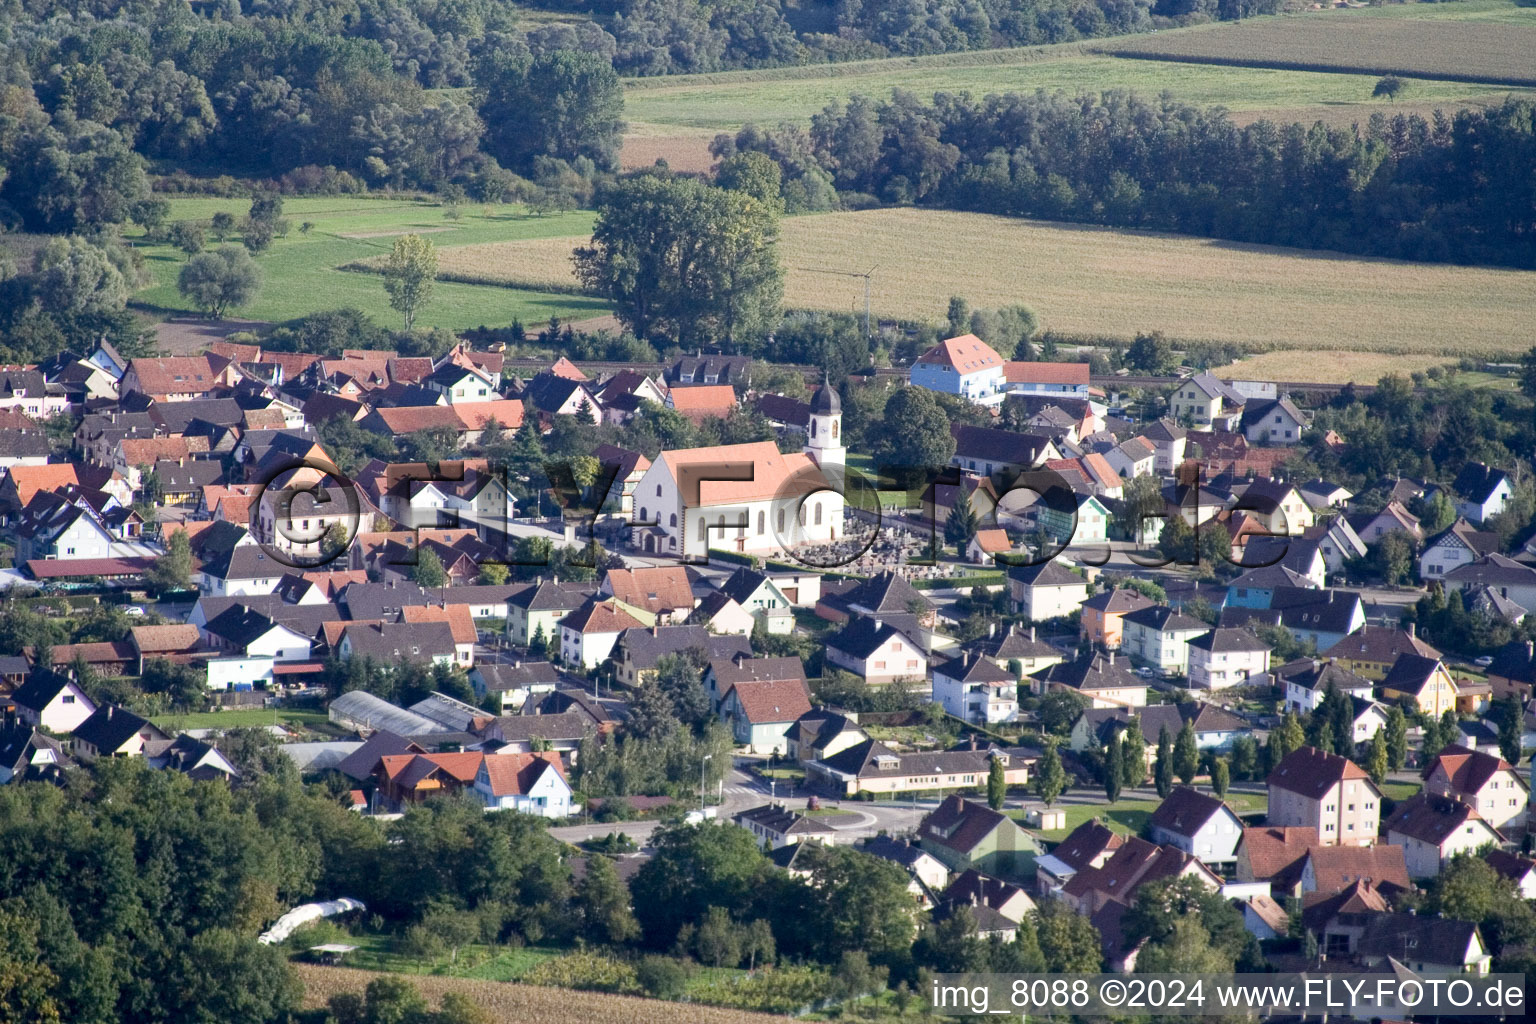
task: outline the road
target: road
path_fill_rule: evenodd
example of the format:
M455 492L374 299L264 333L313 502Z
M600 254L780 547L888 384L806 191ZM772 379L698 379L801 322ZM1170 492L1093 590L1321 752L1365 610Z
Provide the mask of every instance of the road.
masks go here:
M847 841L872 836L882 830L892 834L913 829L925 814L936 806L933 800L900 805L822 799L822 808L860 815L857 821L832 822L833 826L846 833ZM767 803L775 797L803 808L805 797L803 790L794 795L786 794L782 785L771 788L770 783L742 769L754 759L737 758L723 785L723 802L717 805L717 820L727 820L736 813ZM575 843L617 832L627 835L643 847L648 844L651 834L662 825L657 821L633 821L562 826L551 829L550 834L566 842Z

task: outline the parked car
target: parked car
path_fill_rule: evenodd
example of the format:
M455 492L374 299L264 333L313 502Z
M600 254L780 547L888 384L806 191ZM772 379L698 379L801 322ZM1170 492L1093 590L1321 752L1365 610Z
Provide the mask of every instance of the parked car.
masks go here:
M1473 660L1474 665L1485 668L1489 666L1493 663L1494 659L1492 656L1486 655Z

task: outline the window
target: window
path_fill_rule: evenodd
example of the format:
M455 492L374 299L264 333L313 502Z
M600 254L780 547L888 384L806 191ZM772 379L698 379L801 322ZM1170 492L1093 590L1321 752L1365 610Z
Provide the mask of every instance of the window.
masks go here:
M670 516L670 526L675 528L677 525L677 516L674 512Z
M822 525L822 504L818 501L814 507L814 524L818 526Z
M703 516L701 515L698 521L698 539L704 542L707 538L707 525Z
M756 533L760 536L765 533L766 512L760 510L758 514L757 525Z
M660 483L656 487L656 494L659 498L662 494L662 487Z
M803 527L806 523L806 510L802 503L798 510L797 519L799 525Z
M811 438L817 438L817 422L814 416L811 420Z
M838 420L833 420L831 426L832 440L837 440L839 436L839 427L840 425Z
M61 703L65 705L73 705L76 701L75 696L66 694L61 699Z
M785 531L786 513L784 509L780 508L777 514L777 529L781 534Z

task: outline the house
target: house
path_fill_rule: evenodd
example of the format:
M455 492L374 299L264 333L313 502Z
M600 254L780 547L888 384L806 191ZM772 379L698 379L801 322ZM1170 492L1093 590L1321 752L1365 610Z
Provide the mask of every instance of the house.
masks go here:
M1241 589L1235 585L1245 577L1240 577L1229 593L1229 603L1223 606L1219 622L1220 626L1265 625L1283 625L1302 643L1310 641L1319 650L1326 650L1366 624L1364 606L1358 594L1333 588L1321 589L1276 585L1267 608L1259 609L1231 604L1231 593ZM1286 571L1277 566L1255 572Z
M1322 588L1327 582L1327 561L1322 553L1320 541L1307 538L1304 530L1302 535L1281 537L1260 533L1251 533L1238 536L1234 558L1239 566L1278 566L1288 569L1304 580L1307 587ZM1245 514L1229 519L1229 524L1241 518L1245 524L1254 520Z
M160 402L183 401L215 397L217 392L234 384L241 376L233 361L221 356L204 354L195 356L143 357L130 359L119 383L119 393L138 392Z
M456 643L451 627L447 622L387 623L355 623L344 627L337 652L343 660L358 657L368 658L378 664L398 664L406 662L422 662L452 666L456 664Z
M1476 530L1467 519L1458 517L1452 525L1427 540L1418 557L1419 576L1426 580L1441 579L1450 571L1499 551L1499 538L1496 532Z
M0 469L8 470L17 466L33 467L46 465L52 452L52 446L46 434L39 430L0 429Z
M629 569L607 569L599 586L599 594L604 597L612 597L632 608L642 609L651 614L659 625L678 624L687 619L697 603L694 596L687 569L681 566L663 566Z
M1076 872L1060 891L1060 897L1075 912L1092 918L1111 903L1128 906L1134 902L1136 890L1144 885L1173 878L1193 877L1204 887L1212 891L1220 890L1221 878L1194 857L1173 846L1155 844L1139 837L1128 837L1101 866L1084 868Z
M1296 713L1305 713L1314 710L1322 703L1331 687L1346 696L1368 700L1374 696L1374 683L1350 671L1332 659L1326 660L1302 658L1279 667L1273 673L1275 685L1283 687L1285 694L1285 708Z
M55 491L38 495L21 513L12 527L15 537L15 559L19 564L35 560L106 559L115 556L115 539L96 512L88 505L69 501Z
M507 602L507 631L510 642L526 648L541 636L551 649L559 650L559 621L569 613L581 607L594 596L595 589L591 584L565 583L541 579L531 586L512 595Z
M1188 640L1187 649L1189 686L1216 691L1228 687L1246 685L1251 678L1269 672L1270 649L1249 630L1229 627L1218 627Z
M434 622L443 622L449 626L454 645L454 665L466 669L472 668L475 662L474 654L478 633L469 605L463 604L432 605L404 605L401 610L401 622L411 624Z
M97 706L74 680L62 672L39 666L32 669L26 681L10 695L15 704L17 719L22 725L44 729L53 734L70 734L97 711Z
M989 658L1001 667L1006 668L1018 682L1028 675L1065 660L1065 654L1058 648L1037 638L1037 627L1031 625L1027 631L1012 623L1000 636L996 631L996 624L989 624L988 633L964 646L964 650L985 658Z
M1024 878L1031 872L1034 857L1043 852L1040 842L1019 826L1013 819L982 804L952 794L943 800L936 809L923 818L917 829L917 837L921 846L956 873L974 869L988 876Z
M1309 422L1307 417L1294 405L1288 394L1269 401L1252 401L1245 403L1242 410L1241 427L1248 442L1281 445L1291 445L1299 442Z
M1009 553L1013 548L1013 542L1003 529L979 529L966 546L965 555L966 559L975 564L991 563L996 555Z
M1413 885L1402 848L1388 844L1378 844L1357 847L1316 845L1309 848L1301 861L1296 891L1304 897L1310 894L1332 895L1345 891L1356 883L1368 883L1383 895L1392 896L1412 891Z
M705 596L693 610L686 620L686 624L699 626L714 634L737 634L750 637L756 627L757 621L752 614L727 595L718 590Z
M1061 458L1061 451L1048 437L1038 434L1022 433L955 423L949 428L957 444L950 465L986 476L997 474L1010 475L1041 466L1047 461Z
M1497 846L1505 841L1503 835L1466 803L1446 797L1421 792L1401 803L1382 826L1388 844L1402 847L1410 876L1417 878L1436 877L1448 861L1457 854L1474 854L1485 847Z
M1486 671L1494 696L1499 699L1514 697L1524 702L1530 700L1536 687L1536 642L1515 640L1498 650Z
M731 729L737 743L751 753L784 754L787 748L786 734L789 727L812 709L806 686L802 679L765 679L750 681L739 681L730 686L720 704L720 716Z
M1096 817L1078 826L1048 853L1036 859L1036 873L1037 889L1041 894L1056 894L1078 871L1101 867L1126 840L1122 835L1111 830Z
M1088 598L1088 582L1053 558L1033 565L1009 567L1007 571L1010 605L1015 614L1023 614L1033 623L1068 617L1077 611Z
M1377 702L1357 697L1350 697L1353 716L1352 725L1352 738L1355 745L1368 742L1386 725L1387 719L1387 708Z
M1294 895L1298 890L1303 864L1311 848L1322 848L1316 828L1304 826L1282 826L1244 827L1235 852L1235 877L1240 883L1269 882L1275 895Z
M98 708L72 732L72 751L77 758L88 761L106 757L126 757L141 756L147 743L158 740L168 740L170 737L147 720L123 708L107 703Z
M794 624L793 605L775 581L765 574L744 567L738 569L722 584L719 592L729 598L746 611L771 635L786 635L792 632Z
M478 765L472 785L475 795L480 798L488 810L512 810L546 818L557 819L569 817L580 808L573 800L573 791L566 778L564 765L559 754L552 751L522 753L499 752L484 757Z
M700 652L705 660L750 657L751 650L749 638L740 634L715 635L699 625L653 626L641 628L628 628L621 633L612 651L613 660L617 663L616 680L622 686L637 687L655 673L662 658L692 650ZM804 676L797 658L784 659L795 667L793 678ZM643 618L646 613L638 612L635 617ZM620 609L629 610L621 603L617 603Z
M933 698L950 714L964 721L980 724L994 724L1015 721L1018 710L1018 678L989 658L962 651L958 656L933 666Z
M852 796L861 792L878 793L902 793L916 791L940 791L951 788L974 789L986 784L993 760L1002 761L1007 785L1026 785L1040 752L1029 748L999 748L897 753L878 741L867 739L806 765L808 783L841 796Z
M1402 654L1411 654L1430 659L1439 659L1442 653L1416 636L1416 626L1411 623L1406 628L1366 625L1352 632L1324 651L1329 658L1336 661L1344 668L1366 679L1379 682L1385 678Z
M1121 652L1169 676L1187 675L1189 660L1189 642L1211 630L1208 624L1169 607L1154 605L1126 613L1122 618Z
M559 620L559 648L561 660L568 664L590 671L609 658L621 633L629 629L643 629L649 625L632 610L615 599L600 600L593 598Z
M837 829L817 818L813 818L789 810L783 803L762 805L739 812L732 817L733 823L751 832L761 845L771 851L802 842L835 843Z
M44 781L63 782L63 770L72 764L60 741L32 726L12 722L0 730L0 786L15 781Z
M1188 701L1177 704L1158 704L1135 708L1088 708L1072 724L1068 749L1079 752L1093 749L1104 750L1109 742L1118 740L1128 726L1132 715L1136 717L1146 743L1149 766L1161 731L1166 729L1171 737L1176 737L1186 722L1194 729L1197 750L1227 751L1238 736L1250 734L1252 728L1245 720L1213 704L1203 701Z
M823 657L829 666L851 672L873 685L887 684L898 679L922 680L928 673L928 654L920 638L921 631L913 620L905 622L871 615L859 615L851 620L845 627L825 640Z
M1004 361L995 350L973 334L946 339L920 355L913 364L909 374L909 385L966 398L975 402L1000 401L1006 380Z
M1149 438L1137 436L1129 439L1104 452L1104 457L1120 477L1130 479L1153 475L1156 471L1156 462L1157 449Z
M1442 749L1421 771L1425 793L1451 798L1469 806L1493 828L1498 830L1521 829L1526 824L1530 787L1514 768L1500 757L1452 744Z
M1055 690L1073 690L1090 699L1092 708L1138 708L1146 705L1147 683L1132 672L1126 659L1117 659L1112 650L1107 654L1092 653L1073 661L1056 664L1032 675L1034 692L1042 695Z
M1231 508L1232 512L1245 512L1256 519L1269 534L1280 536L1298 536L1315 522L1311 507L1292 484L1265 478L1254 480L1244 488Z
M248 607L236 604L225 609L199 628L200 637L206 646L216 652L252 658L271 658L278 661L305 661L312 653L313 638Z
M940 860L908 840L896 840L882 834L867 841L860 849L867 854L896 864L904 869L911 879L908 889L918 906L928 906L932 896L946 888L950 874L948 867Z
M1536 898L1536 860L1501 850L1490 850L1483 855L1483 859L1497 870L1500 875L1514 883L1515 889L1520 898L1528 900Z
M1362 915L1363 931L1352 951L1369 967L1394 961L1419 975L1486 974L1491 970L1492 957L1476 924L1444 918L1408 913L1375 913Z
M840 412L829 416L827 429L809 441L802 453L780 454L774 441L663 451L643 476L635 494L636 512L631 531L632 541L644 551L704 560L710 548L773 555L808 544L823 544L843 536L844 504L841 491L829 487L815 457L826 451L826 438L840 455Z
M1154 603L1138 591L1127 588L1120 588L1100 592L1082 603L1080 625L1082 637L1091 644L1110 650L1118 649L1123 643L1123 617L1133 612L1154 607Z
M1487 589L1527 610L1536 609L1536 568L1496 553L1491 553L1475 561L1449 570L1444 574L1443 581L1446 591L1457 590L1463 592L1464 599L1479 590Z
M594 726L591 716L573 707L563 712L502 716L482 728L479 733L487 750L495 750L497 756L509 753L558 752L573 764L585 739L604 730L602 726Z
M1404 505L1395 500L1390 500L1379 512L1372 514L1350 515L1350 524L1360 538L1368 545L1373 545L1387 535L1396 532L1403 532L1415 544L1423 540L1423 530L1417 517L1410 513Z
M1509 474L1480 462L1469 462L1464 465L1451 485L1451 489L1457 497L1456 508L1458 516L1477 524L1482 524L1504 509L1513 492Z
M1189 422L1198 427L1213 427L1223 430L1233 430L1241 419L1246 398L1232 387L1207 372L1202 372L1180 381L1169 400L1169 411L1172 418L1179 423Z
M609 490L603 501L593 503L605 511L611 511L627 517L633 515L633 499L637 486L652 462L641 453L607 444L597 446L592 453L603 468L599 475L599 479L611 479Z
M1454 680L1439 658L1425 657L1411 653L1400 654L1381 682L1381 696L1386 701L1398 701L1427 715L1440 716L1446 711L1455 709L1457 692Z
M1035 902L1020 886L984 875L973 868L963 872L940 893L937 902L939 908L956 907L970 907L977 911L989 911L999 916L1015 930L1036 907Z
M666 380L674 384L750 384L751 357L715 354L705 355L701 353L695 356L682 356L667 369Z
M1322 555L1326 573L1340 573L1348 560L1365 557L1369 549L1344 515L1333 515L1316 521L1302 533L1302 538L1316 543L1318 552Z
M460 793L472 786L486 755L478 752L446 752L417 754L383 755L375 774L377 799L390 809L400 810L439 795Z
M731 385L694 384L673 386L668 390L665 402L667 408L672 409L696 425L709 418L726 419L737 406L735 390Z
M1270 773L1266 781L1269 795L1268 824L1272 826L1305 826L1317 829L1322 845L1371 845L1377 836L1382 794L1366 772L1345 758L1310 747L1302 747L1286 756Z
M1004 366L1004 387L1009 394L1039 395L1074 395L1087 397L1090 393L1090 363L1041 362L1029 361L1005 361Z
M837 583L824 588L821 598L814 604L817 616L836 622L845 622L857 616L903 617L915 628L932 625L936 606L900 574L887 569L847 589L836 589Z
M1298 485L1298 489L1311 507L1318 512L1330 508L1343 508L1354 495L1350 490L1336 483L1320 478L1315 478Z
M186 734L182 734L172 739L147 741L143 747L143 755L151 768L178 772L198 780L219 779L227 782L237 779L240 773L229 759L214 745Z
M1150 442L1155 452L1155 472L1164 476L1172 476L1177 466L1182 464L1185 458L1187 431L1175 421L1165 417L1154 421L1144 428L1138 436Z
M1270 896L1260 894L1249 897L1240 904L1245 929L1262 942L1279 938L1285 938L1289 933L1290 918L1287 909Z
M1189 786L1176 786L1154 811L1148 822L1149 836L1153 842L1173 846L1209 864L1226 864L1235 862L1237 846L1243 831L1243 822L1220 798L1198 792Z
M727 692L737 683L770 680L789 680L805 682L804 664L799 657L752 657L749 650L742 649L710 659L703 672L702 681L712 709L718 711Z
M460 404L493 401L497 396L497 382L491 374L479 368L449 362L443 364L419 382L422 387L443 396L449 406Z
M136 674L142 675L147 660L162 659L179 664L191 664L207 656L201 645L201 634L198 627L190 624L169 624L163 625L130 627L129 641L137 656Z
M802 764L825 759L868 740L869 736L858 725L855 715L817 706L804 714L786 730L786 756Z

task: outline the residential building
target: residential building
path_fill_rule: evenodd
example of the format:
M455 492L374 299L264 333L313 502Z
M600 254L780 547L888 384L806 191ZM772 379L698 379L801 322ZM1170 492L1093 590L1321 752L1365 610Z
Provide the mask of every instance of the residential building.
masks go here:
M999 930L1004 933L1004 941L1012 941L1012 934L1031 912L1036 911L1036 903L1020 886L995 878L989 877L972 868L961 873L938 897L936 914L941 915L949 908L969 907L978 918L995 914L1002 919Z
M1483 859L1497 870L1500 875L1514 883L1516 891L1520 898L1528 900L1536 898L1536 860L1501 850L1491 850L1483 854Z
M1251 727L1245 720L1211 703L1204 701L1187 701L1177 704L1157 704L1135 707L1090 708L1084 711L1072 725L1068 748L1079 752L1093 749L1104 750L1109 742L1119 740L1134 715L1137 719L1146 744L1146 755L1150 767L1160 732L1165 729L1175 738L1187 721L1195 732L1197 750L1226 751L1238 736L1251 734Z
M809 817L788 809L786 805L780 803L763 805L739 812L732 817L733 823L749 831L766 849L773 850L803 842L810 842L831 844L835 842L837 830L820 819Z
M630 607L644 610L653 615L658 625L678 624L686 620L697 603L686 568L678 565L629 569L609 569L604 572L598 593L605 597L612 597Z
M1121 652L1167 676L1181 676L1188 673L1190 655L1188 645L1194 639L1209 632L1211 628L1207 623L1166 606L1153 605L1127 613L1122 618L1122 633Z
M1469 462L1464 465L1450 487L1457 498L1456 504L1457 514L1472 523L1481 524L1504 509L1513 492L1511 480L1507 473L1480 462Z
M989 876L1023 878L1029 875L1034 857L1044 852L1038 840L1019 826L1013 819L982 804L952 794L923 819L917 830L918 840L924 850L932 854L956 873L973 869Z
M1491 553L1481 558L1447 571L1443 578L1445 589L1462 591L1465 597L1485 588L1527 610L1536 609L1536 568L1496 553Z
M1015 614L1023 614L1032 622L1040 622L1069 616L1078 611L1088 597L1088 582L1054 558L1027 566L1012 566L1007 571L1010 605Z
M1028 748L941 751L897 753L878 741L867 739L806 765L808 784L842 796L853 796L861 792L880 793L903 793L915 791L971 790L986 785L993 759L1003 762L1005 782L1009 785L1026 785L1039 755L1038 751Z
M1165 417L1152 422L1142 430L1140 436L1151 443L1155 452L1155 473L1164 476L1172 476L1176 468L1184 462L1187 431L1175 421Z
M1444 747L1421 771L1425 793L1452 798L1469 806L1493 828L1499 830L1522 829L1526 825L1530 787L1513 766L1496 755L1472 750L1459 745Z
M48 781L62 784L64 770L72 765L61 741L32 726L12 722L0 729L0 786L16 781Z
M1322 702L1331 687L1348 697L1369 700L1374 696L1374 684L1369 680L1350 671L1332 659L1326 660L1302 658L1279 667L1273 673L1275 684L1283 687L1285 695L1285 708L1296 713L1305 713L1315 710Z
M1006 380L1004 362L995 350L972 333L944 340L920 355L914 363L909 374L910 385L966 398L975 402L1000 401Z
M1373 545L1389 534L1402 531L1415 544L1423 540L1423 530L1417 517L1410 513L1403 504L1391 499L1380 511L1373 514L1350 515L1350 524L1360 538L1368 545Z
M590 671L608 659L621 633L626 630L647 628L649 624L640 617L644 613L626 606L614 599L602 600L593 599L559 620L559 649L562 662Z
M1282 826L1244 827L1235 852L1235 877L1241 883L1270 882L1274 894L1294 895L1298 890L1304 861L1310 848L1322 848L1316 827L1298 826Z
M1004 366L1004 387L1009 394L1036 395L1073 395L1087 397L1090 393L1090 364L1079 362L1074 363L1021 361L1005 361Z
M34 667L23 684L11 694L11 700L15 703L17 720L23 725L44 729L53 734L70 734L95 713L97 707L79 684L62 672L43 667Z
M728 597L745 610L771 635L786 635L792 632L794 624L793 605L774 580L765 574L743 567L735 571L721 586L720 592Z
M1091 708L1138 708L1146 705L1147 683L1132 672L1126 659L1117 659L1112 650L1107 654L1093 653L1070 662L1055 664L1029 677L1034 680L1033 689L1039 695L1055 690L1073 690L1089 698Z
M1427 540L1418 557L1419 576L1425 580L1441 579L1452 570L1499 551L1498 533L1490 531L1478 531L1467 519L1458 517L1452 525Z
M1081 604L1081 634L1091 644L1110 650L1118 649L1123 644L1123 621L1126 614L1155 606L1153 602L1138 591L1127 588L1121 588L1099 592Z
M1274 826L1305 826L1317 829L1322 845L1369 845L1375 842L1380 814L1381 792L1363 769L1342 757L1310 747L1302 747L1286 756L1268 776L1268 824Z
M989 625L988 634L966 645L965 649L982 657L989 658L1001 667L1006 669L1020 682L1024 677L1066 660L1062 650L1037 638L1037 627L1031 625L1027 631L1013 623L1001 635L997 634L995 625Z
M826 759L847 749L869 740L869 735L857 725L856 715L818 706L805 713L786 730L786 756L802 764Z
M1301 535L1303 531L1313 525L1314 515L1311 508L1295 487L1289 483L1267 479L1256 479L1242 490L1232 508L1233 512L1245 512L1256 519L1269 534L1288 537Z
M488 810L512 810L547 818L556 819L569 817L580 808L573 801L573 791L566 779L564 765L558 752L511 753L501 752L483 757L476 770L472 787Z
M1415 708L1424 714L1439 717L1446 711L1455 709L1457 692L1455 682L1440 659L1405 653L1400 655L1381 682L1381 695L1384 700L1402 702Z
M1269 672L1270 648L1247 629L1236 628L1215 628L1189 640L1187 647L1189 685L1194 688L1217 690L1233 686L1247 685L1251 678Z
M1061 457L1060 449L1047 436L955 423L949 427L957 445L951 460L951 466L986 476L1015 474Z
M948 867L940 860L908 840L896 840L884 835L878 835L865 843L861 848L867 854L895 863L907 871L911 879L909 890L918 906L929 906L932 894L940 893L947 885L950 875Z
M1384 895L1393 896L1411 892L1413 885L1402 849L1389 844L1378 843L1368 846L1332 846L1316 845L1309 848L1301 862L1296 893L1304 897L1309 894L1332 895L1345 891L1356 883L1368 883Z
M1217 797L1201 793L1189 786L1176 786L1160 804L1148 822L1149 836L1153 842L1172 846L1198 858L1208 865L1230 864L1236 861L1236 849L1243 832L1243 822L1232 809Z
M748 752L760 754L784 754L787 749L787 732L790 726L811 710L810 700L804 681L800 679L765 679L735 682L726 692L720 704L720 716L731 729L737 744L746 748Z
M456 663L455 642L451 627L445 622L424 622L420 623L355 623L344 627L337 652L343 660L356 656L369 658L377 664L396 664L411 661L452 666Z
M559 623L567 614L580 608L595 595L595 588L590 584L556 582L552 580L540 580L531 586L512 595L507 602L507 631L510 642L526 648L541 636L551 650L559 650Z
M1090 867L1078 870L1060 891L1060 897L1077 913L1094 918L1110 903L1126 907L1134 903L1136 891L1145 884L1184 877L1193 877L1204 887L1212 891L1220 890L1222 880L1197 858L1173 846L1155 844L1139 837L1130 837L1099 867Z
M1219 380L1209 373L1201 372L1181 381L1169 399L1170 416L1177 422L1189 422L1198 427L1213 427L1224 430L1231 430L1239 423L1246 398L1229 385Z
M1415 624L1410 623L1406 628L1366 625L1352 632L1324 651L1329 659L1336 661L1344 668L1366 679L1379 682L1385 678L1402 654L1412 654L1428 659L1439 659L1442 653L1416 636Z
M1402 847L1410 876L1416 878L1436 877L1448 861L1457 854L1473 854L1485 847L1504 843L1504 836L1480 816L1474 808L1460 801L1427 793L1419 793L1401 803L1382 826L1388 844Z
M1018 679L991 659L963 651L959 656L934 665L932 671L932 691L934 700L943 706L946 712L965 721L980 724L997 724L1016 720L1018 711Z
M829 666L851 672L873 685L887 684L898 679L921 680L927 676L928 654L919 637L921 632L909 616L904 617L910 622L901 625L889 619L870 615L861 615L851 620L842 630L825 639L824 656Z
M1368 548L1344 515L1334 515L1315 521L1312 526L1303 531L1302 538L1316 542L1318 551L1322 555L1326 573L1340 573L1348 560L1365 557L1368 552Z
M1270 401L1251 401L1244 404L1241 423L1243 433L1249 442L1282 445L1298 444L1309 422L1308 418L1294 405L1289 396L1281 396Z
M636 688L656 672L661 659L669 655L678 655L691 649L701 651L706 660L748 658L751 653L750 638L739 634L714 635L701 625L691 625L631 627L622 631L612 649L612 657L616 664L616 678L620 685ZM628 610L628 606L617 601L619 610ZM638 613L635 617L644 618L645 613ZM788 659L797 666L797 659Z
M1102 867L1125 842L1125 837L1111 830L1095 817L1078 826L1049 853L1036 858L1036 873L1037 889L1041 894L1054 895L1078 872L1086 869Z
M169 736L149 721L121 707L104 703L74 730L71 739L71 748L74 755L81 760L90 761L108 757L126 757L143 756L145 744L158 740L169 740Z
M1352 951L1369 967L1386 964L1393 959L1414 973L1427 976L1461 974L1486 975L1491 970L1492 956L1476 924L1444 918L1406 913L1372 913L1361 915L1362 932Z

